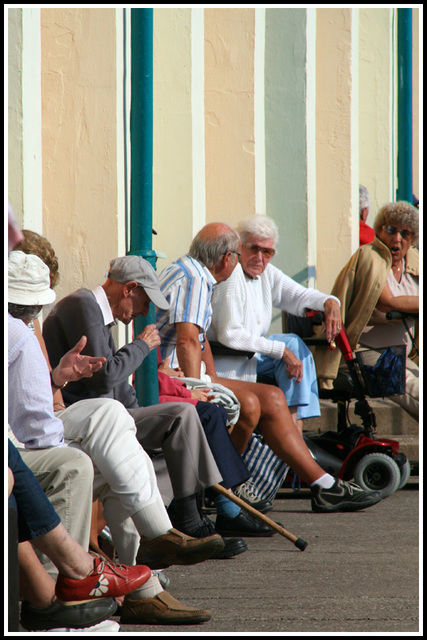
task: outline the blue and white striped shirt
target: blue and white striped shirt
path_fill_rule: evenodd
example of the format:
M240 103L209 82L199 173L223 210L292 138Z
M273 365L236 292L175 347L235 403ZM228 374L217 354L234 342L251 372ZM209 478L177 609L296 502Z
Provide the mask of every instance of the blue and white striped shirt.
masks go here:
M199 329L199 335L202 351L206 332L210 325L212 312L211 301L216 280L205 266L197 260L185 255L158 274L162 292L171 305L166 311L158 309L156 315L156 324L160 334L161 342L160 348L162 359L171 358L171 367L175 368L179 366L176 354L176 339L177 335L176 324L184 322L196 325Z

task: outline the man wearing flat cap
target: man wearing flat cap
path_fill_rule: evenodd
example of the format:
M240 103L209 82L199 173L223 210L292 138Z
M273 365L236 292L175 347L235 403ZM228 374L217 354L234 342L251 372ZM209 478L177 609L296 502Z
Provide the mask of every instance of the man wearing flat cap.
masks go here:
M159 334L155 325L149 325L129 343L116 351L110 327L118 320L128 324L139 315L148 315L150 301L163 310L170 306L161 292L156 273L150 264L140 256L123 256L111 261L108 276L104 284L92 290L82 288L60 300L45 320L43 326L43 335L52 367L56 366L60 359L77 341L80 336L85 335L88 341L83 353L105 357L106 361L102 368L90 378L68 384L63 393L65 403L69 405L86 398L114 398L123 404L135 420L138 440L148 454L163 453L167 468L160 471L154 459L159 488L166 505L174 498L178 517L174 521L176 528L182 522L186 530L201 527L201 520L196 498L196 493L222 480L194 406L188 403L176 402L144 407L139 406L135 391L128 379L141 364L150 351L160 344ZM172 484L173 495L169 489Z

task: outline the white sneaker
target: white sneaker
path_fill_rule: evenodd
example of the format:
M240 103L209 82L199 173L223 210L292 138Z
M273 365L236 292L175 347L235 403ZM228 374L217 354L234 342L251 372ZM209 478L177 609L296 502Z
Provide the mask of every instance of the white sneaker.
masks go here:
M108 526L105 526L101 532L99 533L100 537L106 541L114 547L114 545L112 537L111 532Z
M60 628L50 629L46 632L92 632L96 633L101 632L119 632L120 628L120 624L118 622L111 620L105 620L93 626L81 628Z
M243 483L234 489L233 493L242 500L248 504L262 513L269 511L273 508L271 501L261 499L257 494L255 486L249 479L244 483Z

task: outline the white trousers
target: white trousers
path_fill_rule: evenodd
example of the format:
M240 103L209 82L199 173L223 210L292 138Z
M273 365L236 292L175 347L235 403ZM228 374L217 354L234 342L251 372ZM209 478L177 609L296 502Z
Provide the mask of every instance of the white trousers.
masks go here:
M172 526L158 489L155 472L150 458L136 439L136 427L133 419L121 403L112 399L99 398L80 401L55 414L63 421L65 437L68 445L83 451L91 458L94 468L93 499L99 498L104 508L104 516L109 526L120 561L126 564L135 564L140 536L132 519L136 514L139 532L149 538L166 533Z

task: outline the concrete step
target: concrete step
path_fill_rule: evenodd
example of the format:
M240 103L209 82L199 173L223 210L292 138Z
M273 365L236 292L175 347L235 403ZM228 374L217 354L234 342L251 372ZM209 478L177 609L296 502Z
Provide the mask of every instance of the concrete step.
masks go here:
M391 439L397 440L399 443L399 450L406 455L407 459L411 462L419 461L419 440L418 436L398 435L397 437L395 436L384 435L384 437Z
M389 399L376 399L368 398L369 404L375 415L376 421L376 436L397 440L400 444L400 449L410 461L419 461L419 423L414 419L398 405ZM327 400L320 400L321 416L304 421L304 429L308 431L314 431L337 430L337 405ZM362 426L361 418L354 414L354 400L349 405L349 418L351 423Z

